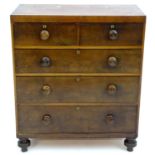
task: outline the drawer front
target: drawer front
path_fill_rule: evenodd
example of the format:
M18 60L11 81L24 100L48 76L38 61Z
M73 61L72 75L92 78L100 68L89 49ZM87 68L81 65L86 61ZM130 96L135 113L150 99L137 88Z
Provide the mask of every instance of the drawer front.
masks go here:
M102 46L115 45L113 46L124 45L140 45L142 44L143 24L128 24L123 24L125 23L117 24L112 24L98 23L96 24L92 23L86 24L88 23L83 23L79 24L79 29L77 24L75 23L14 23L14 42L16 46L20 45L21 46L54 46L64 46L79 45Z
M69 23L47 23L49 24L43 23L15 23L14 26L14 41L15 45L31 46L54 45L61 45L63 46L68 45L76 45L77 41L77 29L75 24Z
M141 68L141 64L142 54L141 50L16 50L15 53L15 60L16 72L19 73L140 73Z
M114 107L92 106L80 106L82 107L76 106L21 106L19 107L18 108L18 129L20 133L55 133L107 133L114 132L112 133L119 132L134 132L136 131L137 109L136 107L122 107L124 106L118 107Z
M103 23L99 24L81 24L80 31L80 44L83 45L94 45L98 46L105 45L105 46L112 45L118 46L119 45L142 45L142 44L143 24L127 24L123 23L119 24L106 24Z
M34 103L40 103L44 104L45 103L77 103L75 102L82 103L92 103L96 102L107 103L109 102L126 104L127 103L134 102L136 103L138 99L139 87L140 82L139 81L139 77L17 77L16 85L17 93L17 102L20 103L25 103L29 104L33 102Z

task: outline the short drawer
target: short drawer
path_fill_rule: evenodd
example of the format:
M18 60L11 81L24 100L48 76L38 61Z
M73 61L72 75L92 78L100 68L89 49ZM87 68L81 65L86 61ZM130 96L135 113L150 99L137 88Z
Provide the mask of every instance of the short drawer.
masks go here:
M128 107L120 106L115 107L93 106L38 106L27 106L23 105L18 107L18 131L21 133L52 133L107 133L117 133L121 132L126 133L131 132L136 132L137 121L137 108L135 107Z
M59 76L61 77L17 77L16 82L17 102L20 103L26 103L28 104L33 103L37 104L38 103L58 103L56 104L63 103L94 103L99 102L104 104L105 103L116 103L114 104L120 103L124 104L129 103L137 103L138 99L140 80L139 82L139 77L65 77Z
M80 45L94 45L99 46L106 45L104 46L113 45L117 46L119 45L123 46L128 45L142 45L143 24L133 23L122 23L118 24L110 23L107 24L103 23L98 24L92 23L93 24L82 23L80 27Z
M15 64L16 72L19 73L140 73L141 69L142 50L90 50L86 49L88 50L16 50L15 53Z
M14 40L15 46L43 46L43 45L47 46L54 45L52 46L60 45L64 46L69 45L76 45L77 41L77 29L75 24L69 23L14 23L14 29L13 27L14 36Z

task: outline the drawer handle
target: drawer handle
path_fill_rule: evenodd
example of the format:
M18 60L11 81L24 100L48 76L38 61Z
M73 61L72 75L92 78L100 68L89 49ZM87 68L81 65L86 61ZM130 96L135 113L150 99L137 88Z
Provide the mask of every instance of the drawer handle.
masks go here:
M114 84L109 84L107 87L108 94L111 95L112 95L116 94L117 90L117 86Z
M115 56L112 56L108 57L108 62L107 60L108 66L114 68L112 67L117 67L118 63L118 58L115 57Z
M50 123L52 118L50 114L45 114L44 116L43 114L42 120L45 125L51 124Z
M112 40L117 40L118 38L118 32L115 27L115 25L111 25L110 27L109 34L109 39Z
M43 67L47 67L51 66L52 62L50 58L48 57L42 57L40 61L41 66Z
M114 122L114 118L113 114L107 114L106 117L106 121L109 125L110 124Z
M42 30L40 33L40 39L44 41L49 39L50 35L51 34L47 31L49 30Z
M45 95L49 95L51 92L51 87L48 85L43 85L42 89L42 93Z

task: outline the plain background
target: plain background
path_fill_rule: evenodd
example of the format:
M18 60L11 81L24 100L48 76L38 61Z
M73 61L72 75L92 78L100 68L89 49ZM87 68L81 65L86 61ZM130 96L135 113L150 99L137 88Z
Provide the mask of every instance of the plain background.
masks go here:
M145 47L144 55L143 74L140 117L138 145L132 154L137 155L144 153L145 154L154 154L155 150L154 148L155 128L155 108L154 110L155 104L155 51L155 9L154 5L153 0L91 0L0 0L0 154L15 154L17 155L22 154L17 146L17 142L15 130L15 116L14 103L13 80L12 54L11 43L10 20L10 15L13 10L20 4L27 4L31 3L36 4L42 3L53 4L137 4L143 11L147 16ZM29 148L29 152L26 153L32 155L62 155L80 155L87 154L92 155L96 154L101 155L105 154L108 155L120 155L129 154L123 144L123 139L114 139L110 140L56 140L32 140L32 147Z

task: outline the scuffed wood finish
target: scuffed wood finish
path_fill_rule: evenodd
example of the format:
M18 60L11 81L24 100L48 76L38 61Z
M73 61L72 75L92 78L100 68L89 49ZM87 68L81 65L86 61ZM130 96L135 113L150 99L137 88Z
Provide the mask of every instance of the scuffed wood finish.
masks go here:
M141 67L141 60L142 54L141 50L16 50L15 53L15 60L16 72L19 73L115 73L115 75L119 74L120 73L140 73ZM44 57L48 57L51 65L43 67L41 63L41 61ZM117 62L115 66L109 66L112 62L111 57L115 57Z
M47 45L54 46L58 45L59 46L67 46L78 45L89 46L87 45L101 46L106 45L106 46L110 45L121 46L136 45L140 45L142 44L143 24L127 23L128 24L120 23L122 24L108 23L109 24L101 23L96 23L98 24L90 23L89 24L83 23L79 24L73 23L54 23L48 22L50 23L16 23L14 24L15 44L16 46L20 45L29 47L38 45L47 46ZM118 38L115 40L111 40L109 35L110 29L111 31L111 26L114 26L118 34ZM42 40L40 36L40 33L44 30L46 30L49 36L46 40ZM78 31L79 28L79 33Z
M142 43L143 25L144 24L127 23L126 25L125 23L115 24L115 22L113 23L107 23L109 24L102 23L98 24L88 23L81 24L80 29L80 45L95 45L93 46L111 45L115 46L120 45L120 46L125 45L141 45ZM118 35L118 36L116 39L112 40L110 38L110 34L111 26L115 26L114 27L113 29L117 31Z
M49 24L43 23L33 23L35 24L29 23L15 23L14 26L15 41L15 45L25 45L29 46L34 45L44 45L44 46L48 45L53 46L51 45L60 46L67 46L76 45L77 43L77 32L76 23L47 23ZM42 40L40 34L42 30L46 29L49 33L49 38L46 40ZM47 28L44 28L44 26L47 26Z
M146 18L142 11L137 6L131 5L33 5L21 5L14 11L10 17L11 21L13 50L15 86L17 136L19 139L18 145L24 153L30 145L30 138L74 139L119 138L126 138L124 143L128 151L133 151L133 147L137 144L135 139L138 134L138 126L140 102L140 93L142 74L142 64L144 43L145 25Z
M17 49L25 49L23 50L28 49L45 49L43 50L48 49L142 49L143 47L142 45L130 46L91 46L93 45L85 46L49 46L51 45L47 46L38 46L40 45L32 46L27 46L19 45L15 45L14 48Z
M104 104L105 103L120 103L124 104L128 103L132 103L136 104L138 101L139 81L139 77L18 77L17 80L17 103L22 103L29 104L33 103L37 104L42 103L42 104L47 103L66 103L84 103L82 104L89 103L97 103L99 102ZM110 86L111 85L116 85L116 90L113 91L115 92L110 92L111 88L113 90ZM49 86L49 93L48 90L43 90L43 86Z
M115 107L93 106L95 107L84 106L78 107L80 106L72 106L68 107L58 106L20 106L19 109L19 115L20 119L19 124L19 132L22 133L32 133L36 134L43 133L47 134L60 133L58 134L65 133L100 133L105 133L109 132L114 133L126 132L131 133L135 132L136 128L135 120L137 116L136 111L136 107ZM112 120L108 120L108 115L112 115ZM46 120L45 118L46 115ZM27 123L22 123L25 122Z
M27 132L22 133L18 132L18 138L23 137L29 137L34 138L38 139L36 138L48 139L52 139L56 140L54 139L60 140L64 139L71 140L84 140L82 139L91 140L97 140L95 139L103 140L105 137L106 139L113 138L118 138L131 137L135 137L138 136L134 133L136 132L128 133L130 132L122 133L124 132L120 133L107 133L109 132L103 133L75 133L77 134L73 133L51 133L47 134L41 133L37 134L31 133L25 133Z

